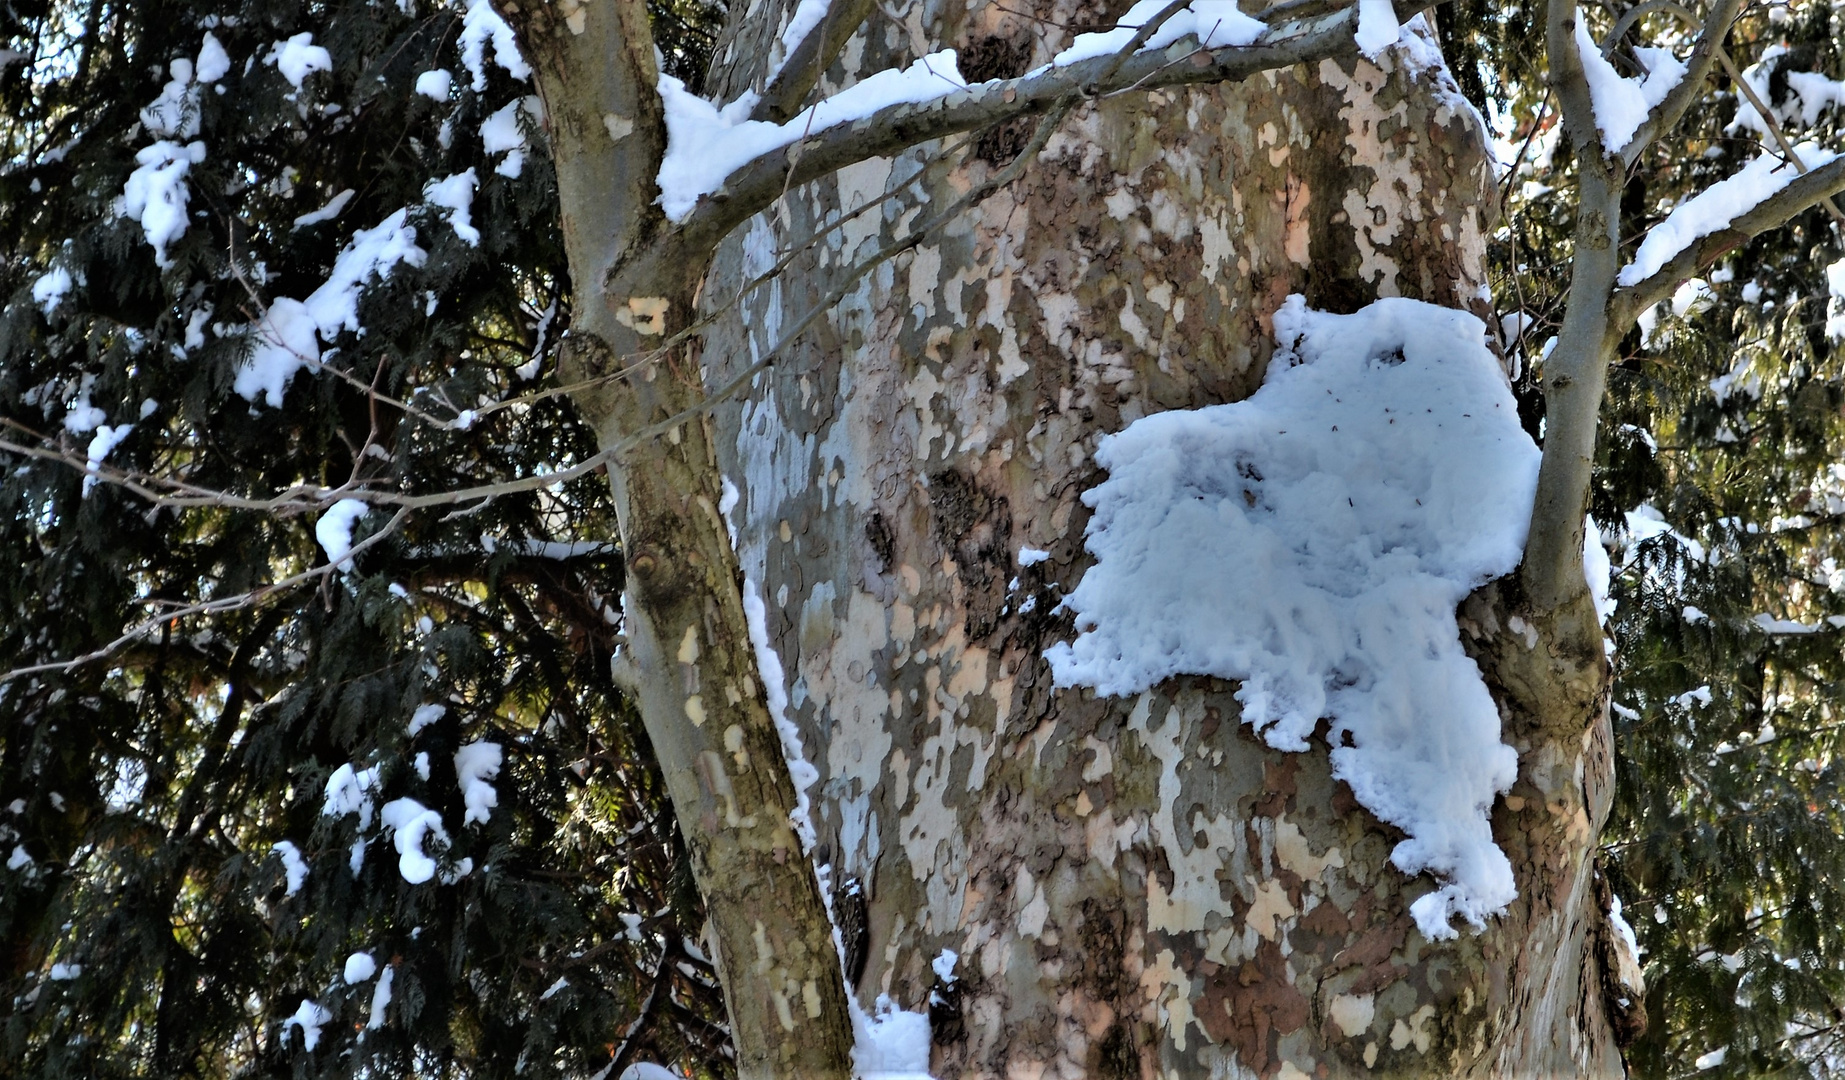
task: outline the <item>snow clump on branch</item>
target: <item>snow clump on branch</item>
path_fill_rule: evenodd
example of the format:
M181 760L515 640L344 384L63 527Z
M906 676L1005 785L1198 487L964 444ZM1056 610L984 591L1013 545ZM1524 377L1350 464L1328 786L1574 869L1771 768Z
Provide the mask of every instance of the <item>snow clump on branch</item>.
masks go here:
M1296 295L1274 316L1279 344L1262 387L1245 402L1147 416L1103 441L1095 455L1110 477L1082 497L1095 510L1085 542L1097 560L1068 599L1080 636L1046 651L1057 686L1091 686L1104 695L1134 695L1182 673L1239 680L1243 717L1277 750L1304 751L1321 718L1329 718L1332 768L1368 810L1408 833L1391 858L1404 873L1433 872L1444 884L1411 907L1424 935L1451 939L1456 914L1477 928L1517 896L1510 862L1493 841L1487 814L1516 777L1516 753L1501 741L1499 712L1459 638L1455 608L1474 588L1517 567L1526 537L1540 454L1518 423L1515 403L1476 317L1408 299L1382 299L1349 316L1310 311Z
M1731 223L1792 183L1802 172L1778 155L1765 153L1745 165L1738 173L1703 190L1671 211L1666 218L1649 230L1631 261L1621 269L1617 281L1623 287L1636 285L1650 277L1697 240L1728 228ZM1811 142L1803 142L1794 148L1796 157L1810 169L1831 163L1838 155Z
M1579 13L1575 22L1575 40L1590 93L1593 111L1605 147L1609 153L1618 153L1628 145L1649 114L1686 75L1689 70L1668 49L1637 47L1634 54L1647 69L1646 79L1639 81L1622 77L1600 51Z

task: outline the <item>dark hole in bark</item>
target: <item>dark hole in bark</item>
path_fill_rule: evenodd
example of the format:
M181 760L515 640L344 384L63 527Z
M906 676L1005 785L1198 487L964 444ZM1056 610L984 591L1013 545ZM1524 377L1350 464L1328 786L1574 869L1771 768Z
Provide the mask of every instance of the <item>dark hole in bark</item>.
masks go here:
M870 926L867 903L860 879L853 877L844 877L833 898L833 914L840 933L844 949L843 961L847 987L856 987L865 970L870 952Z
M958 65L964 79L970 84L995 79L1008 79L1023 75L1030 67L1031 44L1028 38L1009 38L996 34L974 39L959 52Z
M1100 1080L1128 1080L1139 1075L1138 1060L1131 1037L1124 1024L1117 1024L1108 1031L1096 1046L1094 1052L1095 1057L1089 1073Z
M894 554L894 537L888 523L880 511L874 511L865 524L865 538L878 559L880 572L888 572L893 564Z
M1037 120L1033 117L1019 117L987 129L980 135L975 144L973 153L976 158L996 167L1003 167L1011 163L1029 142Z

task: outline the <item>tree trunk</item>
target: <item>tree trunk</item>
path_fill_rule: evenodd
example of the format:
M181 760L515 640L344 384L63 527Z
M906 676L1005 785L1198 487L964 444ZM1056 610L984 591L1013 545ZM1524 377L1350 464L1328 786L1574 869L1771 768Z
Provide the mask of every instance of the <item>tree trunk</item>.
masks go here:
M1399 52L1225 86L1125 95L1078 108L1023 179L872 275L714 423L714 449L743 496L736 513L742 573L760 587L808 755L820 769L814 819L835 881L859 880L870 904L859 999L933 1011L939 1077L1618 1075L1623 1071L1604 1005L1603 933L1591 859L1609 799L1605 661L1554 647L1555 627L1585 618L1521 619L1515 589L1488 587L1467 603L1461 620L1521 759L1518 783L1494 809L1494 833L1518 872L1519 900L1483 933L1432 943L1417 932L1407 906L1433 886L1388 864L1395 835L1332 779L1323 739L1305 754L1273 751L1241 725L1234 683L1179 678L1130 700L1052 688L1043 648L1073 632L1056 607L1090 564L1081 544L1097 438L1152 412L1239 400L1259 386L1272 345L1270 317L1291 292L1320 310L1351 311L1381 296L1408 296L1489 315L1482 257L1495 195L1482 130L1441 69L1414 69ZM721 385L771 345L861 258L1008 162L1030 127L993 130L940 164L935 143L794 190L724 244L701 301L712 306L830 220L891 192L895 197L838 227L706 336L707 386ZM1069 42L1062 25L1103 21L1092 9L1039 3L1040 24L999 8L914 5L860 33L825 88L953 42L968 80L1021 73ZM780 27L759 11L721 44L712 84L727 98L758 77ZM931 967L944 948L961 955L951 987ZM1049 560L1022 566L1021 548L1044 549Z
M612 461L609 470L627 574L623 600L625 649L617 671L636 700L681 823L701 894L735 900L709 903L714 959L722 977L741 1077L844 1077L848 1074L849 1020L832 934L814 875L790 818L797 799L750 640L707 425L697 418L668 426ZM695 350L658 348L689 321L700 263L654 241L664 221L654 202L653 170L665 143L647 11L637 0L614 3L507 9L534 64L552 138L575 301L571 334L560 348L560 366L581 411L608 450L694 408L702 401Z

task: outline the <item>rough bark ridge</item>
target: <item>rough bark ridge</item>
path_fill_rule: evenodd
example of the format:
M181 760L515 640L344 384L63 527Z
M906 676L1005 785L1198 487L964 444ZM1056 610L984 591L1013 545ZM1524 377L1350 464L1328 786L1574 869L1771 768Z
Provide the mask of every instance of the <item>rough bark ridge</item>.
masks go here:
M1557 627L1522 617L1520 600L1489 588L1469 602L1463 623L1501 701L1521 778L1495 811L1495 832L1519 871L1520 901L1484 934L1431 944L1416 932L1406 907L1431 886L1388 866L1393 837L1330 778L1325 751L1279 754L1246 733L1229 683L1181 679L1131 701L1051 689L1041 650L1071 629L1052 609L1088 565L1081 542L1095 439L1153 411L1241 399L1258 386L1271 345L1269 317L1291 291L1316 307L1347 312L1379 296L1404 295L1489 314L1480 290L1489 176L1480 128L1438 70L1414 70L1398 53L1382 63L1329 61L1243 86L1130 94L1078 109L1022 181L873 276L716 423L715 449L740 489L742 571L761 584L809 754L821 771L815 817L836 878L860 878L870 898L869 961L856 993L922 1009L937 981L929 963L945 948L960 952L959 981L936 1010L938 1076L1619 1075L1621 1066L1603 1009L1591 851L1607 807L1606 669L1599 655L1554 654ZM856 260L1007 161L1030 128L1000 127L941 162L932 146L855 166L790 194L725 245L704 299L725 298L790 243L890 192L884 204L843 225L706 339L711 385L746 366ZM854 38L824 89L952 42L970 79L1017 74L1069 43L1065 25L1107 23L1118 10L1040 2L1032 20L994 6L908 4ZM760 73L779 25L755 8L721 48L713 84L732 95ZM1049 561L1021 567L1022 547L1048 550Z

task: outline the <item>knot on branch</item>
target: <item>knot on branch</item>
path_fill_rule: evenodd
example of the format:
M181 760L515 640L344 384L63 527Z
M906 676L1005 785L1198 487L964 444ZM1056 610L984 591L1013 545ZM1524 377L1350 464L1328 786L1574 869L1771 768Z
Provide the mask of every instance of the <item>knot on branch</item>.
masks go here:
M615 352L600 336L574 328L560 340L557 347L560 367L571 381L605 377L615 369Z

